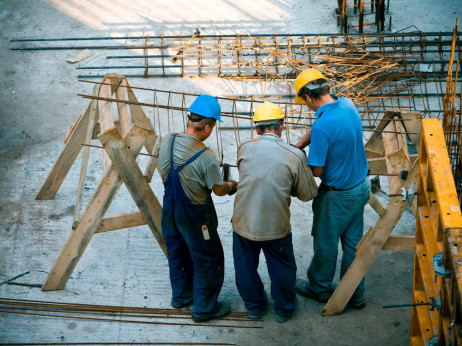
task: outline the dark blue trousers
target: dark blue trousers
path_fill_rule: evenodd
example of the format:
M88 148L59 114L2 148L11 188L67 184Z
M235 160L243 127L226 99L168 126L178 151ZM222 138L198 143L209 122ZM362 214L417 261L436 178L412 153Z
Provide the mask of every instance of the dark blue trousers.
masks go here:
M267 300L262 281L258 273L259 258L260 252L262 249L266 259L268 272L271 280L271 295L274 301L274 306L276 313L288 312L295 309L296 305L294 288L296 277L296 264L293 249L292 236L291 232L284 238L266 241L253 241L245 238L234 232L233 233L233 253L237 288L241 297L244 301L246 308L251 311L259 308L265 305Z
M200 317L213 313L217 303L217 299L222 287L224 278L224 257L222 245L217 232L218 220L211 196L209 196L207 202L202 205L193 204L185 194L178 174L184 166L194 161L204 151L200 151L192 157L184 164L174 169L172 157L170 171L165 185L161 225L167 249L170 278L172 289L172 300L180 304L190 302L193 298L193 304L192 314ZM206 226L208 235L202 231Z

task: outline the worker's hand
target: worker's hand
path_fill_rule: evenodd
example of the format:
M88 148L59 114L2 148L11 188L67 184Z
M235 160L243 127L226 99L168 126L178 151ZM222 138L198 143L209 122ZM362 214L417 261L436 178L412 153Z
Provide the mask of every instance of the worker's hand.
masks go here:
M299 147L293 144L290 144L290 146L292 146L302 151L305 155L306 157L306 151L303 149L302 149Z
M231 183L231 188L229 192L226 194L231 195L232 195L236 193L237 191L238 183L235 181L231 179L227 181L227 183Z

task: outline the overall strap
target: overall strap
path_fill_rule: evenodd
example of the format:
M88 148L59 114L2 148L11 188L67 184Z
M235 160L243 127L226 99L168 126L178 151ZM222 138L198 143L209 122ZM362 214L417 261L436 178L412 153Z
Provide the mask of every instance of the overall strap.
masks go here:
M174 170L178 173L184 167L192 162L204 152L208 149L207 147L198 152L191 157L183 164L179 166L178 166L176 170L174 169L173 158L173 150L176 134L174 134L172 141L171 147L170 166L170 170Z
M204 152L209 148L205 148L195 154L191 157L183 164L177 167L176 171L178 172L187 165L194 161L196 159Z
M171 145L170 160L170 169L173 170L174 170L173 161L173 150L175 139L177 135L177 133L175 133L173 137Z

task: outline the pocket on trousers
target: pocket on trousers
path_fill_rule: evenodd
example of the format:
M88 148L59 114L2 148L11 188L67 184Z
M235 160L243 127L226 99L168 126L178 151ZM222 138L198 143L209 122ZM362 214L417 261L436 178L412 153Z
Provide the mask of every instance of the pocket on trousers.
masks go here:
M329 195L329 212L333 215L341 216L350 214L353 210L355 213L358 208L362 207L362 200L361 195L349 195L342 192L338 193L336 192Z

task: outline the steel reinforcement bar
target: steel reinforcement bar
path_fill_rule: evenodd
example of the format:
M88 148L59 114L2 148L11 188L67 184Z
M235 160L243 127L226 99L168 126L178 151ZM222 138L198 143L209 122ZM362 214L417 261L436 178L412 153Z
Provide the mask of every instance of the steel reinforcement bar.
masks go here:
M332 59L338 60L336 65L351 64L354 59L353 54L359 51L359 57L363 58L369 54L377 54L383 57L392 58L402 63L408 64L408 60L421 65L435 61L446 61L445 53L450 52L452 33L411 32L409 33L347 35L331 34L307 35L284 35L280 34L266 35L252 35L244 33L233 35L173 36L113 37L120 44L85 44L86 41L98 42L98 38L73 38L51 39L22 39L12 40L14 50L105 49L108 53L118 50L132 51L131 54L121 55L107 54L107 59L128 59L130 64L112 64L107 61L99 66L81 66L81 68L96 70L111 68L144 69L144 76L156 76L215 75L220 77L253 78L284 78L296 75L297 71L305 68L311 64L332 64ZM59 44L66 39L78 43L71 46ZM458 40L456 51L460 54L462 50L462 43ZM444 70L447 64L433 64ZM138 59L144 59L144 64L137 63ZM49 41L48 45L34 45ZM100 40L105 41L112 38L105 37Z

